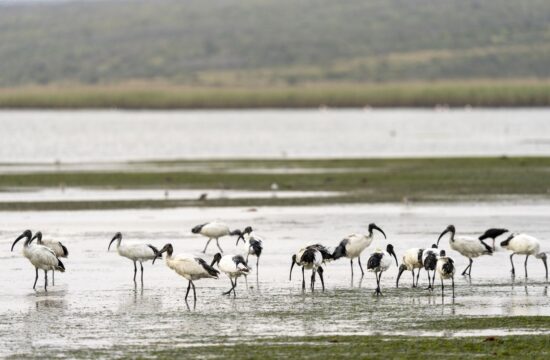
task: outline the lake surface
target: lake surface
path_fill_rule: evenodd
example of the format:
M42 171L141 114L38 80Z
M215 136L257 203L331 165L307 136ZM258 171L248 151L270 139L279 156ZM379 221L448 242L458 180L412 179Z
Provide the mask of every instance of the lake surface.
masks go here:
M295 269L292 281L288 280L291 255L304 245L319 242L329 246L336 246L340 239L351 232L366 231L369 222L374 221L385 230L388 240L376 235L373 243L362 256L364 265L371 251L392 242L399 258L407 248L430 246L448 224L454 223L459 234L475 235L489 227L504 226L514 231L521 230L538 237L544 243L541 250L550 251L550 232L546 226L550 218L550 202L516 203L388 204L288 207L259 207L254 213L243 207L81 211L52 211L0 212L0 264L3 273L0 279L0 357L17 354L24 358L45 356L75 357L70 351L82 351L79 356L86 357L85 349L108 349L119 354L140 354L140 349L169 349L179 347L253 342L259 338L340 334L393 334L452 336L495 335L508 333L504 330L435 331L431 330L418 331L413 328L427 319L444 321L454 317L496 315L550 315L550 299L542 261L532 258L529 262L529 280L523 277L523 256L516 256L517 277L511 280L508 252L500 248L493 256L484 256L474 261L471 279L456 275L456 299L450 297L450 286L446 287L446 296L442 299L439 286L431 293L421 288L411 289L410 273L404 273L399 289L395 288L397 269L394 265L382 278L383 297L373 296L375 281L373 273L367 273L361 282L355 267L356 278L351 280L349 262L344 259L325 265L326 292L301 292L301 272ZM220 295L230 287L227 277L196 281L198 301L195 308L183 300L187 282L165 266L164 261L144 264L144 287L133 285L133 263L106 249L115 231L123 231L125 240L136 240L160 247L167 242L172 242L176 253L199 253L205 243L205 238L190 233L191 226L216 218L223 219L233 227L252 225L265 240L257 279L255 268L248 280L248 289L241 278L237 290L237 299ZM30 223L35 230L41 229L46 237L60 239L69 249L69 257L63 260L68 271L56 274L56 286L50 286L48 294L42 291L43 279L41 272L36 293L32 288L34 269L21 254L21 244L12 252L8 252L12 242ZM466 266L468 260L450 249L446 237L440 244L455 261L459 272ZM233 239L220 239L220 245L229 253L240 253ZM210 261L216 249L213 244L203 259ZM427 285L424 271L420 277L421 286ZM523 333L520 328L509 333Z
M550 108L535 109L478 109L424 110L410 109L388 110L265 110L225 111L0 111L0 162L7 163L29 162L99 162L160 159L232 158L282 158L370 157L542 155L550 155Z

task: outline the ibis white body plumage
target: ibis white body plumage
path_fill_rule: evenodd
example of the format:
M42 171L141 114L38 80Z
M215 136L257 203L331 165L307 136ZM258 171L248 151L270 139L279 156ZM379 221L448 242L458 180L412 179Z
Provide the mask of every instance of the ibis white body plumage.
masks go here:
M417 287L420 271L423 267L422 256L424 249L416 248L410 248L404 252L401 265L400 264L396 283L396 287L398 287L400 277L404 271L412 271L412 287ZM418 271L416 277L416 284L415 281L415 276L414 272L416 268Z
M546 253L540 251L540 241L536 238L532 236L525 234L512 234L509 238L501 243L502 247L511 251L510 260L512 267L512 275L515 275L515 270L513 261L513 257L515 254L522 255L526 255L524 266L525 268L525 277L527 278L528 275L527 270L527 264L528 258L532 255L542 260L544 264L546 273L546 278L548 278L547 257Z
M109 245L108 250L114 241L116 241L116 249L118 254L123 257L130 259L134 264L134 276L133 281L136 282L137 266L136 262L140 262L141 273L141 281L143 284L143 262L155 259L159 251L153 246L149 244L134 242L130 242L126 241L122 242L122 235L119 231L112 239Z
M231 287L229 291L222 293L225 295L229 294L233 291L235 297L236 293L235 289L237 284L237 278L244 275L248 275L250 269L242 255L226 255L222 256L220 253L217 253L212 261L211 266L217 265L219 270L224 273L228 276L231 282Z
M54 240L50 239L43 239L41 231L37 231L32 238L32 240L36 239L38 244L42 245L47 247L53 251L57 258L67 258L69 253L67 248L59 241ZM55 285L55 271L52 271L52 285Z
M441 249L440 255L438 258L436 265L436 271L440 278L441 282L442 296L444 295L444 282L443 280L447 279L451 279L452 283L452 294L454 298L454 281L455 269L454 262L451 258L447 257L445 251Z
M224 223L216 221L202 224L193 227L192 232L193 233L202 235L208 238L208 240L202 252L205 253L209 245L210 241L214 239L216 240L216 244L220 252L223 253L223 251L219 244L219 238L230 235L237 235L237 233L231 231L229 227Z
M364 275L360 257L361 253L368 247L370 246L374 239L374 235L373 230L377 230L381 232L386 239L384 231L375 224L371 223L368 228L368 234L357 234L357 233L346 236L338 245L332 255L333 259L336 260L342 257L350 258L351 274L353 278L353 260L357 257L362 276Z
M472 267L473 259L483 255L492 255L492 248L477 238L462 236L455 236L456 231L454 225L449 225L440 235L437 241L437 247L441 238L447 233L451 233L449 240L449 244L451 248L469 259L469 264L461 274L470 276Z
M325 246L318 244L314 244L301 249L297 253L292 256L292 261L289 280L291 280L292 269L295 264L302 267L302 289L305 290L305 270L312 270L312 273L310 282L311 290L314 291L315 275L318 272L322 285L322 290L325 290L322 265L332 257Z

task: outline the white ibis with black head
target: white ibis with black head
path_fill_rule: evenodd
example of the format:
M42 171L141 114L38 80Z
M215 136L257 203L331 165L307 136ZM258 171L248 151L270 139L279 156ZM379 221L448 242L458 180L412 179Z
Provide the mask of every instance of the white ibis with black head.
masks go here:
M449 225L440 235L437 241L436 245L439 246L439 242L444 235L448 233L451 233L449 240L450 247L469 259L469 264L461 274L471 276L471 270L473 259L483 255L492 255L493 252L491 248L481 240L474 238L463 236L455 236L456 231L454 225Z
M38 271L39 269L44 271L45 277L44 290L47 291L47 271L52 271L56 270L62 272L66 271L65 270L64 264L60 261L52 250L45 246L36 244L32 244L32 232L29 230L25 230L13 243L11 249L13 251L15 244L20 240L24 238L26 239L23 247L23 254L31 263L35 268L35 279L33 289L36 289L36 285L38 278Z
M173 246L168 242L159 252L159 253L153 262L165 252L167 253L165 260L167 266L181 276L188 280L188 285L185 297L186 302L191 286L193 289L194 301L196 304L196 291L194 281L207 278L218 278L219 272L207 263L201 258L188 254L183 254L173 255Z
M248 265L248 260L250 255L257 257L256 266L256 271L258 274L259 262L259 257L261 256L263 249L263 238L253 233L253 230L251 226L247 226L242 232L239 230L234 230L235 233L239 234L237 240L236 245L238 245L241 238L245 244L246 248L246 262Z
M315 275L316 271L319 275L322 285L322 290L325 290L322 265L326 262L332 259L332 256L325 246L318 244L314 244L301 249L295 254L292 257L289 280L291 280L292 271L295 264L302 267L302 289L305 290L305 269L312 269L312 274L310 282L311 290L314 290Z
M358 263L363 277L364 273L361 263L360 255L372 242L374 238L373 230L379 231L386 239L386 235L382 229L372 222L368 227L368 234L352 234L344 238L336 248L332 255L333 259L336 260L342 257L345 257L350 259L352 278L353 276L353 259L358 257Z
M451 279L452 283L452 295L454 299L454 279L455 269L454 262L451 258L446 256L445 250L441 250L440 255L437 261L436 270L441 280L442 297L444 294L444 284L443 279Z
M478 239L482 241L486 239L492 239L492 250L495 251L495 242L496 238L508 232L508 230L507 229L499 228L491 228L487 230L478 238Z
M511 251L510 260L512 267L512 275L515 275L515 270L513 261L513 257L515 254L522 255L526 255L524 266L525 268L525 277L527 278L528 275L527 270L527 264L528 258L532 255L539 259L541 259L545 267L546 274L546 278L548 278L547 256L545 252L540 252L540 241L536 238L532 236L525 234L512 234L509 238L500 243L502 247Z
M210 266L214 267L215 264L217 264L219 270L224 273L228 276L231 282L231 287L228 291L223 293L223 295L229 295L233 290L234 298L236 295L235 289L237 285L237 281L238 277L249 274L250 269L242 255L224 255L223 257L221 253L215 254L212 262Z
M405 251L403 256L401 266L400 264L396 282L396 286L398 289L399 280L401 276L404 271L412 271L412 286L413 288L418 286L418 282L420 271L423 267L422 256L424 249L416 248L412 248ZM419 269L418 270L415 284L415 269Z
M31 241L36 239L38 244L42 245L47 247L53 251L57 258L67 258L69 253L67 248L59 241L47 239L43 240L41 231L37 231L34 235ZM52 285L55 285L55 271L52 271Z
M159 252L157 248L150 244L139 243L133 242L126 242L122 243L122 234L119 232L117 232L109 243L108 250L109 252L111 244L116 241L116 245L117 253L121 256L130 259L134 264L134 274L133 281L136 282L137 267L136 263L139 262L141 270L141 281L143 284L143 262L155 259L155 258Z
M202 253L205 253L209 245L210 241L214 239L216 240L216 244L220 252L223 253L223 251L219 244L219 238L229 235L234 236L242 234L239 230L231 231L229 227L224 223L216 221L198 225L192 228L192 233L202 235L208 238L208 240Z
M422 262L423 266L427 273L429 282L429 285L427 289L433 291L435 278L436 268L438 255L437 250L437 245L432 243L432 247L423 251L422 258ZM432 275L430 278L430 271L432 271Z
M395 260L396 266L398 266L398 262L397 257L394 251L393 245L388 244L385 252L380 249L376 249L374 253L370 256L367 263L367 267L368 271L375 273L377 283L377 287L375 291L375 295L382 295L380 287L380 283L381 277L383 272L388 270L391 266L393 262L392 255Z

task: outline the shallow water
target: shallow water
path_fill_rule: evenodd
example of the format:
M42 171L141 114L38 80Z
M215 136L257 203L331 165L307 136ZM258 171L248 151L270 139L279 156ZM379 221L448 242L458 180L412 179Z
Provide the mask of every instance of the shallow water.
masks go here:
M444 111L427 109L327 110L258 110L192 111L0 111L0 163L35 162L102 162L149 159L245 158L288 157L298 158L446 156L550 155L550 108L533 109L456 109Z
M503 331L416 331L411 328L427 319L443 319L466 315L550 315L550 302L542 263L536 259L529 260L529 280L523 279L523 258L515 259L518 275L514 283L510 278L508 253L503 250L475 260L471 280L456 276L456 299L450 298L450 287L446 287L446 297L441 299L439 286L433 294L420 289L410 289L410 275L404 273L399 290L394 287L397 268L391 268L382 278L383 297L373 297L375 278L370 272L360 281L357 267L355 280L351 283L349 261L342 260L326 265L325 274L326 292L301 292L300 273L295 269L292 282L287 280L291 254L304 245L317 242L333 246L347 233L364 230L372 220L385 230L399 257L406 248L429 246L449 223L454 223L459 233L472 235L494 226L505 226L514 231L525 231L543 240L543 250L550 250L548 223L550 216L550 203L476 203L405 205L396 204L307 207L260 207L254 213L245 208L222 208L139 210L16 212L0 212L0 262L3 272L0 282L0 356L21 353L37 355L49 350L62 354L70 349L111 348L151 344L158 348L227 343L264 337L291 335L368 334L477 335ZM106 248L115 231L122 231L128 240L140 240L160 247L168 241L174 245L176 253L199 253L206 240L189 232L192 225L219 218L238 228L251 223L265 239L265 248L260 264L258 281L255 272L248 279L248 289L240 280L236 299L220 295L230 287L227 278L197 281L197 308L183 301L187 283L161 263L145 263L145 287L134 287L132 263ZM56 285L47 293L31 290L35 272L20 253L20 244L12 254L8 250L16 236L31 224L32 228L64 242L69 247L70 257L64 261L68 272L56 276ZM384 247L388 242L378 236L362 258L365 265L369 253L376 247ZM227 252L235 252L234 239L223 239L219 242ZM449 250L461 272L468 260ZM216 249L212 246L205 257L209 262ZM421 274L421 285L426 284L425 273ZM42 273L38 285L43 284Z

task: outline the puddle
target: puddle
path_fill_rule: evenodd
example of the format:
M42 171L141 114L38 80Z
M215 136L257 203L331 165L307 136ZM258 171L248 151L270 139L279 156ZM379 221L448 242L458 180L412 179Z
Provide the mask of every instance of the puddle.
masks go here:
M534 258L529 261L529 280L523 280L523 259L515 259L520 274L513 283L510 277L508 252L502 250L474 261L471 282L459 275L456 279L456 299L441 298L439 286L432 295L422 289L410 289L410 276L404 275L399 289L394 288L397 269L392 267L382 278L383 297L373 297L375 281L371 273L351 281L348 261L342 260L329 264L325 271L326 293L302 293L299 271L294 271L292 283L287 280L291 254L305 244L320 242L334 247L348 233L366 230L368 223L375 222L386 232L398 255L408 248L429 246L449 223L454 223L459 234L476 234L489 227L504 226L512 230L530 233L543 240L543 250L550 250L550 232L547 225L550 219L550 202L514 204L498 203L410 204L286 207L259 207L257 212L249 212L247 208L226 208L126 210L0 212L0 264L4 270L0 282L0 357L29 351L36 355L49 350L62 352L77 349L153 345L159 348L251 341L260 337L329 335L334 334L390 334L452 336L508 334L506 330L454 331L450 329L436 332L410 330L427 319L442 320L463 316L481 316L550 315L550 299L542 263ZM236 299L220 296L229 286L228 278L197 281L197 307L189 309L183 300L187 282L166 267L163 262L145 264L145 286L134 288L132 263L107 250L109 240L116 231L123 231L125 239L142 241L158 246L171 241L177 253L199 253L206 240L189 232L192 226L212 219L222 219L236 228L252 224L265 239L264 254L261 259L258 278L255 270L248 280L248 288L240 279ZM68 272L56 275L56 285L47 293L32 291L34 271L20 253L20 245L13 254L8 251L16 236L28 227L60 240L69 248L70 257L64 261ZM445 240L443 244L461 272L468 260L448 248ZM220 243L226 252L238 252L233 239L221 239ZM362 257L364 265L370 250L388 243L379 236ZM510 334L534 333L526 329L514 329ZM204 257L209 262L214 254L213 245ZM423 272L419 281L423 287L427 282ZM44 283L41 273L38 286Z

